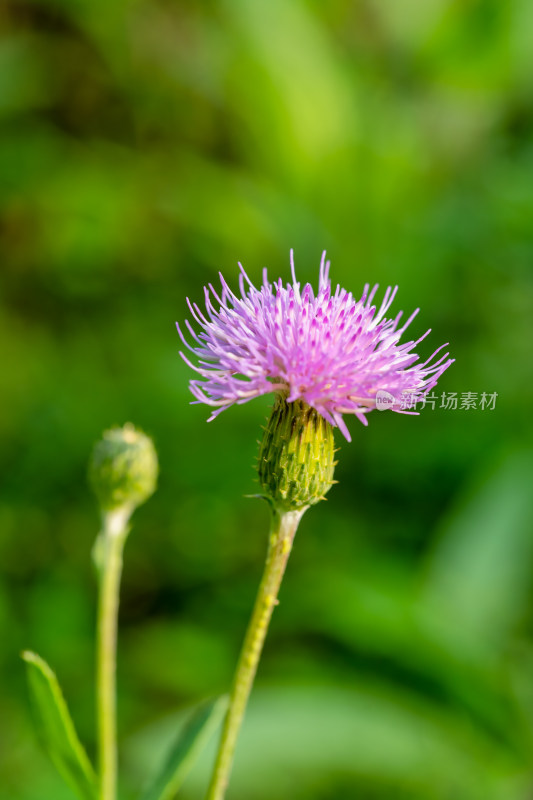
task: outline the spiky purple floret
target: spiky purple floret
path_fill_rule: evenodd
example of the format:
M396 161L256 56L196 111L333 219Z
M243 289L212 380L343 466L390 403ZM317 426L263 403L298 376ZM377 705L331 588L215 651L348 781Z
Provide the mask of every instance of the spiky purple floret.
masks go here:
M435 358L447 345L442 345L423 363L417 365L418 355L412 351L429 333L430 329L417 340L399 344L399 339L420 309L415 310L402 326L398 327L402 311L393 320L385 317L398 288L387 288L379 310L372 303L378 287L366 285L359 300L338 285L332 295L328 263L322 255L318 295L314 295L311 285L306 283L302 291L296 278L291 250L292 285L284 286L280 278L275 284L269 283L265 268L261 289L254 287L240 264L240 297L235 295L220 274L222 290L219 296L211 284L204 288L207 317L187 299L191 315L203 330L197 335L188 320L186 326L195 343L191 347L176 322L181 339L198 360L195 365L181 352L182 359L202 377L189 382L197 403L205 403L216 408L210 421L226 408L269 392L284 392L289 402L301 399L314 408L334 426L338 426L349 442L351 436L341 415L353 414L367 426L366 414L376 406L376 392L386 391L395 399L390 408L400 413L418 413L402 408L401 395L421 398L434 387L439 377L453 361L447 353Z

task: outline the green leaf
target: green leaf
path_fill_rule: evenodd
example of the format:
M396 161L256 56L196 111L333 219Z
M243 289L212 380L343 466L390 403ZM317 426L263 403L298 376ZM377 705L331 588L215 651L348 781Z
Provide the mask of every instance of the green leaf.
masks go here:
M228 698L223 696L202 706L196 711L175 742L159 774L146 792L142 795L142 800L170 800L176 795L189 771L207 742L221 722L228 705Z
M93 768L79 739L55 674L44 660L31 651L23 651L22 657L26 664L30 692L36 715L38 730L44 748L60 773L75 792L84 800L97 800L97 779Z

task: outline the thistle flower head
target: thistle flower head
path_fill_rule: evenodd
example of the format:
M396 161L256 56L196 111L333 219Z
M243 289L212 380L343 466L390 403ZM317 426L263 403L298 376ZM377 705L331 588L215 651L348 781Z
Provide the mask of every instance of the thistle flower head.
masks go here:
M155 492L158 473L158 460L154 444L150 438L130 424L114 428L104 432L102 439L97 442L93 450L89 466L89 479L103 512L113 511L124 507L130 513L149 498Z
M366 425L366 415L375 407L378 393L387 393L390 409L402 413L417 413L403 408L402 395L420 399L434 387L439 377L453 361L442 345L422 364L414 349L429 334L429 330L416 340L400 343L400 339L417 313L418 309L401 325L402 311L393 318L386 317L398 287L388 288L379 307L373 303L379 286L365 285L360 299L339 286L333 291L329 277L329 263L322 254L318 293L308 283L302 288L296 278L291 250L292 284L270 283L265 269L261 289L253 285L240 265L240 296L232 291L222 276L220 293L210 284L204 289L206 313L188 300L190 312L202 330L197 334L188 320L185 324L194 342L190 345L178 324L179 335L194 357L194 362L181 353L184 361L201 376L189 382L195 401L214 407L210 420L234 403L240 404L268 392L282 393L289 404L300 399L313 408L333 426L338 426L349 442L351 437L342 415L353 414Z

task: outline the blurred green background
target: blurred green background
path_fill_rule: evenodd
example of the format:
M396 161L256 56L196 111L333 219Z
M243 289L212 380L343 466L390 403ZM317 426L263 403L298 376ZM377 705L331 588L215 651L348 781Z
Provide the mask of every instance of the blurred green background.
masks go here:
M33 731L19 650L34 648L57 670L82 738L94 754L93 687L95 582L89 556L99 521L86 481L87 455L105 427L131 421L154 436L162 464L159 491L136 515L126 551L119 650L119 717L124 799L129 800L157 764L187 708L227 689L262 567L269 514L260 501L244 497L255 490L253 464L269 397L231 410L207 425L208 408L191 404L174 322L187 316L185 296L202 301L202 285L222 272L234 285L240 260L256 283L263 267L289 280L288 251L294 246L299 278L316 283L321 252L327 248L333 279L358 294L365 282L401 285L394 309L422 307L411 333L434 329L420 355L448 340L456 362L439 382L439 391L499 393L494 410L427 410L418 418L373 412L368 430L352 420L353 443L339 442L338 486L303 520L271 630L239 749L229 799L244 800L529 800L533 797L533 548L532 346L533 280L533 6L529 0L329 0L205 0L5 0L0 9L0 356L0 798L8 800L67 800L71 796L38 747ZM201 799L212 754L208 753L185 785L183 800Z

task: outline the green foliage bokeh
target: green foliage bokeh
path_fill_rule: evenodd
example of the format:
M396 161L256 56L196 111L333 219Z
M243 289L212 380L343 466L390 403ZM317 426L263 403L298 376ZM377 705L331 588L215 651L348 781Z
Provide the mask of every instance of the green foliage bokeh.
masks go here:
M202 302L202 286L222 272L232 285L241 261L256 284L265 265L271 277L289 279L288 254L293 246L299 278L316 283L322 249L329 251L332 279L359 294L364 283L400 284L395 310L421 308L412 336L433 330L419 348L424 358L446 340L456 361L439 383L438 392L498 393L494 410L427 408L419 418L372 412L368 429L352 420L352 445L339 439L338 486L303 518L238 751L231 798L249 800L528 800L533 790L533 493L531 313L533 297L533 8L528 0L449 2L404 0L209 0L204 3L152 0L6 0L0 11L0 438L0 799L65 800L70 796L38 749L32 731L19 651L29 646L52 664L62 683L80 734L94 754L93 632L95 583L89 558L99 519L85 480L89 453L104 429L130 421L154 436L162 470L157 494L135 514L125 556L119 651L119 706L124 798L130 798L169 744L184 708L227 689L262 566L268 515L260 501L244 497L255 492L253 465L269 398L231 409L206 425L207 408L192 404L174 322L187 317L186 297ZM209 753L184 788L184 800L202 797Z

